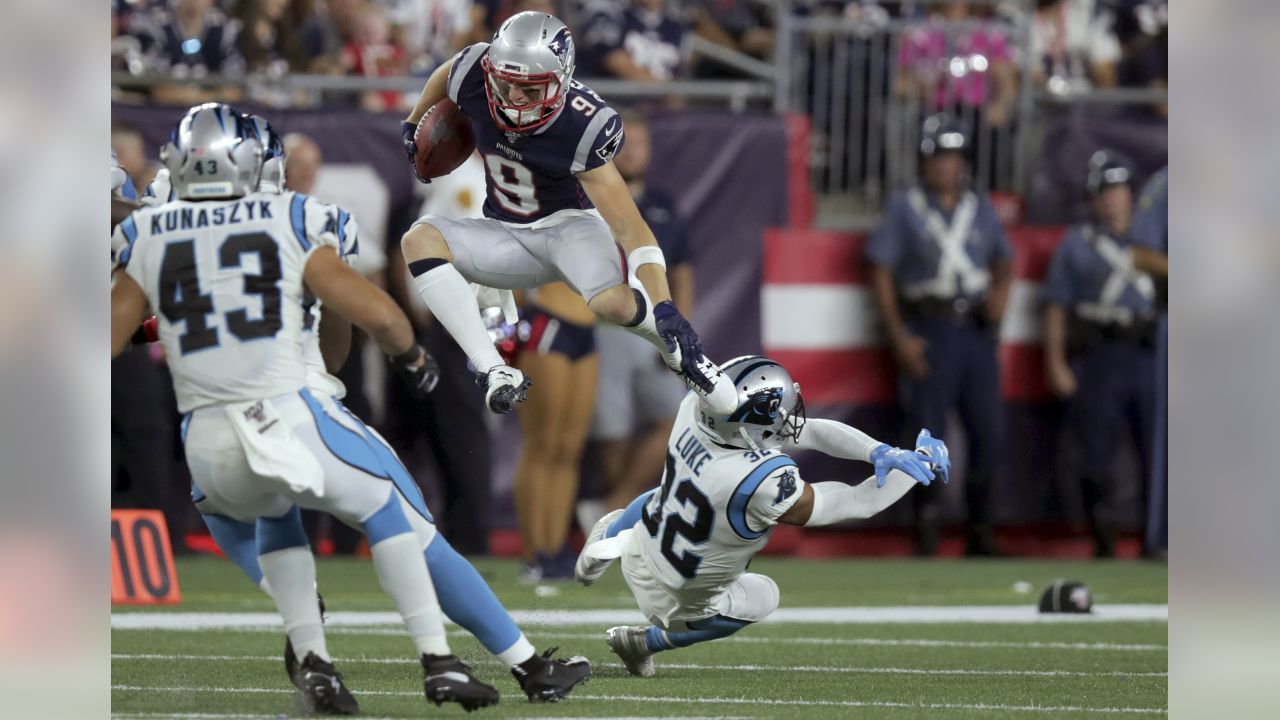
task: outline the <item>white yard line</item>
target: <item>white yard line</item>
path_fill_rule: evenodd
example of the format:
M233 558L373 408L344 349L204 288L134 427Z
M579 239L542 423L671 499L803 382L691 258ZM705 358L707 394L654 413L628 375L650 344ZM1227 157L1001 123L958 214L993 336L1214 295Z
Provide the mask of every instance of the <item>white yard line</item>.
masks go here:
M1028 623L1168 622L1168 605L1107 605L1088 615L1041 614L1031 606L934 606L794 608L781 608L768 618L764 623L819 624L955 623L1020 624ZM280 628L281 622L277 614L248 612L214 613L121 612L112 614L112 628L119 630L187 630ZM637 610L617 609L548 610L516 610L511 612L513 619L522 627L538 627L574 625L611 625L644 623L646 618ZM328 627L397 626L401 624L400 616L392 612L332 612L325 617Z
M1089 677L1166 678L1168 672L1034 670L984 670L970 669L878 667L856 667L792 665L675 663L660 662L662 668L678 669L758 672L777 672L781 670L823 673L916 675L1054 677ZM110 659L128 661L245 661L277 663L282 661L279 656L256 656L132 653L113 653ZM349 664L417 665L416 659L405 657L380 657L354 656L337 658L338 663ZM498 664L487 660L482 664ZM609 666L622 667L617 662Z
M818 700L791 700L715 697L686 698L665 696L659 697L624 695L587 695L574 693L573 701L638 702L673 704L734 705L753 706L815 706L861 708L894 708L914 710L958 710L1008 712L1121 714L1168 715L1166 708L1061 706L945 703L910 703L886 701ZM227 688L159 687L125 685L112 685L112 691L171 693L289 694L292 689L249 687ZM363 690L360 695L403 697L419 697L421 692Z

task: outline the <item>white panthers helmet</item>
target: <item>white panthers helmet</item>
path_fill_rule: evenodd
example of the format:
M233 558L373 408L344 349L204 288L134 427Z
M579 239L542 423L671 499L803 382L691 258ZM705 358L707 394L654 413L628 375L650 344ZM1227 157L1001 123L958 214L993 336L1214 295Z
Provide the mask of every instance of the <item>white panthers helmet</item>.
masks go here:
M806 420L804 405L799 385L779 363L762 356L744 356L731 360L720 367L733 384L738 395L737 407L730 414L717 414L709 408L705 399L699 399L698 422L702 429L723 444L735 447L758 449L777 448L786 439L798 440Z
M280 193L285 190L286 180L285 170L286 162L286 155L282 139L267 119L258 115L246 115L245 120L263 146L263 158L261 175L257 189L261 192Z
M217 199L241 197L257 189L262 167L263 145L252 128L248 127L240 113L224 103L207 103L190 109L174 130L169 141L160 149L161 160L169 171L173 190L179 200Z

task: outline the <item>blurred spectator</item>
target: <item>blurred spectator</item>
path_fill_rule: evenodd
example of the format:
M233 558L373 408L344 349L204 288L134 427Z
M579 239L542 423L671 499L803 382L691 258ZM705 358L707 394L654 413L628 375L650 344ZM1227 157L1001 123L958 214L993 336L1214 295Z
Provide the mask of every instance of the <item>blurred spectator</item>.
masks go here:
M774 51L775 38L771 15L773 5L753 0L693 0L684 4L689 14L692 29L701 38L729 49L763 60L769 59ZM740 75L718 63L704 60L694 60L694 75L700 77L739 77Z
M1168 8L1166 0L1100 0L1109 16L1122 53L1118 69L1118 84L1122 86L1168 89ZM1167 102L1153 108L1158 116L1168 118Z
M343 49L343 63L347 74L371 77L394 77L408 74L408 58L403 48L392 42L391 30L384 7L374 2L364 2L358 9L352 35ZM375 112L397 110L402 106L402 94L392 90L362 92L360 103L362 109Z
M1095 13L1095 0L1037 0L1032 22L1032 56L1031 71L1037 84L1057 93L1088 86L1111 87L1116 85L1117 62L1120 58L1120 48L1107 17Z
M466 44L490 40L500 25L513 14L526 11L543 12L554 15L568 22L569 18L558 12L553 0L475 0L473 7L473 35Z
M603 512L624 507L631 499L655 485L662 474L670 431L681 399L686 392L683 382L649 351L645 340L615 326L602 324L596 329L600 356L600 380L596 398L592 437L598 442L607 495L603 509L582 526L589 529ZM673 302L687 318L694 315L693 247L672 197L645 182L651 158L650 130L644 116L628 112L624 116L626 140L614 163L625 180L641 213L663 251Z
M415 73L429 73L463 47L476 41L474 27L477 13L471 0L381 0L387 11L392 30L393 42L404 49ZM488 36L478 38L487 40Z
M142 134L136 127L122 123L114 123L111 128L111 145L119 165L129 177L135 188L145 188L155 175L158 166L149 157Z
M1158 557L1167 553L1168 543L1168 216L1168 171L1167 166L1151 177L1144 188L1133 223L1135 268L1150 275L1155 283L1157 315L1156 398L1152 454L1152 474L1150 483L1147 533L1143 543L1147 557Z
M668 8L665 0L624 0L620 2L595 0L584 8L574 35L578 45L578 76L586 78L607 77L639 81L670 80L680 74L686 53L685 42L687 28L680 18Z
M969 521L967 555L997 555L990 523L990 488L997 475L1003 453L999 365L995 346L1010 287L1012 249L988 196L969 188L965 157L971 141L963 125L944 115L929 118L922 129L920 185L894 195L888 204L883 223L868 240L865 251L870 268L873 292L900 368L900 395L906 410L909 438L923 426L937 437L950 438L948 423L950 412L956 409L968 440L968 469L964 479ZM940 483L917 491L918 555L933 555L937 548Z
M193 104L211 99L236 100L239 96L238 89L231 87L208 89L187 82L211 75L238 76L244 72L244 60L238 49L238 38L241 28L240 22L229 18L214 6L214 0L174 0L170 8L158 8L135 15L130 24L130 33L138 37L148 71L169 74L175 79L175 84L156 87L152 93L153 100L173 104Z
M925 22L909 30L902 39L899 52L898 92L904 96L915 98L928 114L945 110L972 122L973 128L984 124L1001 128L1009 121L1017 92L1014 66L1003 30L982 17L964 0L951 0L931 4L931 17Z
M1115 556L1115 527L1105 507L1113 485L1112 467L1118 445L1127 434L1139 449L1144 523L1153 431L1156 331L1153 278L1133 266L1133 167L1127 159L1111 151L1099 151L1090 159L1087 186L1091 198L1092 218L1071 228L1053 255L1044 284L1046 374L1053 392L1070 403L1070 418L1081 444L1081 491L1098 558Z

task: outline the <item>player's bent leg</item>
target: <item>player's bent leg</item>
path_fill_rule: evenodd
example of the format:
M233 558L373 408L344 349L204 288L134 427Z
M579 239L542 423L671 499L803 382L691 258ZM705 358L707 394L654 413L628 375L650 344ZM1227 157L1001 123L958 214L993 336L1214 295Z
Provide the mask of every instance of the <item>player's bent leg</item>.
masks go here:
M717 365L704 356L695 360L696 368L712 383L709 389L691 381L682 368L682 359L679 347L670 347L658 331L653 302L637 281L636 285L619 284L606 289L591 298L588 303L592 310L603 319L616 324L647 341L657 349L666 365L673 371L684 377L690 388L707 399L716 408L726 408L725 413L731 412L736 404L737 394L731 382Z
M575 565L575 580L586 587L592 585L605 573L614 560L620 556L622 548L605 545L624 531L634 527L641 519L643 509L656 489L638 495L626 508L608 513L593 526Z
M232 562L259 588L270 595L269 585L266 581L258 560L255 523L245 522L215 513L207 513L202 511L201 516L215 543Z

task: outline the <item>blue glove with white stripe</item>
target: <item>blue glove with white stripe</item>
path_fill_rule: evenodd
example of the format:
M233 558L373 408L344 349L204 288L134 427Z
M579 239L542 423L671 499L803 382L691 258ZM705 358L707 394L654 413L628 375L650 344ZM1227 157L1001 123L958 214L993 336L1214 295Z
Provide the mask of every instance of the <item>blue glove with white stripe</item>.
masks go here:
M928 458L928 464L935 473L941 476L944 484L949 482L949 471L950 465L948 448L942 440L932 437L930 431L922 428L916 440L916 453Z
M923 485L929 485L934 478L934 474L923 456L917 453L898 448L894 448L886 444L881 444L872 451L869 459L874 464L877 481L877 488L882 488L885 484L887 476L890 470L899 470Z

